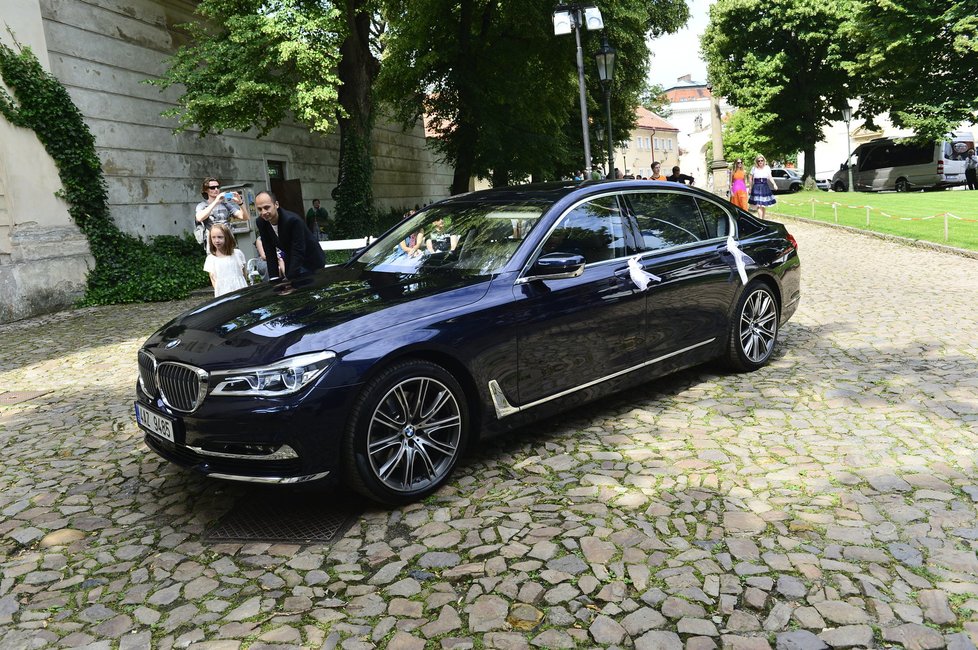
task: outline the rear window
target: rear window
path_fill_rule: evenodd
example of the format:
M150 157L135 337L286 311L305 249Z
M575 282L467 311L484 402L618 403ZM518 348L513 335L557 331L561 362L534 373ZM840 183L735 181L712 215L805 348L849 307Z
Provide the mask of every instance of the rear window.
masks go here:
M976 145L973 137L969 139L962 138L943 143L943 154L945 159L950 160L965 160L967 156L967 151Z

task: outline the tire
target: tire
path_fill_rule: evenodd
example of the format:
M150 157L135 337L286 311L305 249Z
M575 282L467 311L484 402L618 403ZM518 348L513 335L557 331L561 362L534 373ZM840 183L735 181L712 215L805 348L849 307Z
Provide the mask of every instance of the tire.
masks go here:
M908 180L904 178L900 178L896 181L895 188L895 192L909 192L911 188Z
M846 188L845 184L841 181L837 181L833 186L833 190L836 192L845 192Z
M389 505L399 505L419 500L433 493L448 480L467 444L469 427L469 413L465 394L460 384L447 370L431 362L413 360L396 364L384 370L364 387L353 408L353 415L344 440L345 468L349 485L368 498Z
M795 183L790 186L789 191L791 193L797 193L801 188L800 184Z
M729 367L741 372L757 370L767 364L773 353L777 339L779 318L777 301L771 288L762 282L754 281L747 286L738 302L731 322L725 361Z

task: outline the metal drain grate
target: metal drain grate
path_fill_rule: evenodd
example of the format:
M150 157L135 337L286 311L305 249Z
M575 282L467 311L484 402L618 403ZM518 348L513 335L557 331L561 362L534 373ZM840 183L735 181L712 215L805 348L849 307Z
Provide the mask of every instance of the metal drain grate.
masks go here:
M362 509L339 507L322 503L283 503L290 495L282 495L272 499L243 499L204 534L204 540L211 542L278 542L298 544L330 544L339 540L360 517Z

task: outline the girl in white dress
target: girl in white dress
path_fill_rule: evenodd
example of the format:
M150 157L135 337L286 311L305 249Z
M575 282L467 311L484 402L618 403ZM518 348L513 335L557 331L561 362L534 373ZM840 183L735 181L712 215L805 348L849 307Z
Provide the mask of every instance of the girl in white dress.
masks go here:
M246 262L244 255L241 250L236 248L235 239L228 226L223 223L214 223L208 231L209 235L208 253L203 269L209 273L215 297L243 288L247 285L245 266Z

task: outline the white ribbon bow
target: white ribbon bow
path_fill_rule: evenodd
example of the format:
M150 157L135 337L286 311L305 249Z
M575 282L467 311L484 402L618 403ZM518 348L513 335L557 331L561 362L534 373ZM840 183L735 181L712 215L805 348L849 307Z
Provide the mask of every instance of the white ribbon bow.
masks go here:
M644 270L640 262L641 255L632 256L628 261L628 266L630 278L639 290L645 291L652 282L661 282L661 278Z
M726 249L734 259L736 267L743 284L747 284L746 264L755 264L754 260L740 249L737 243L730 234L727 238Z

